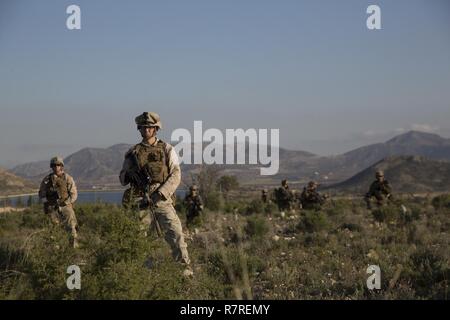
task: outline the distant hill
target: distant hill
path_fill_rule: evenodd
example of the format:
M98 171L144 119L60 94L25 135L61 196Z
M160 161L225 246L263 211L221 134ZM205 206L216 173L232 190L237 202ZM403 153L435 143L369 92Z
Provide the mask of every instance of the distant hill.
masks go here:
M278 174L273 176L260 176L259 165L218 165L222 174L232 174L237 176L241 184L254 188L265 186L279 185L281 179L288 179L292 185L298 187L312 179L317 180L324 185L330 185L344 181L381 160L389 157L415 155L422 156L435 160L443 160L450 161L450 139L446 139L434 134L414 131L410 131L387 141L358 148L343 154L329 157L318 156L308 152L291 150L280 148L280 166ZM83 188L89 188L93 186L99 186L108 188L119 187L118 175L122 165L124 154L132 146L128 144L119 144L106 148L85 148L65 158L66 169L76 180L78 185ZM24 164L16 167L11 171L19 176L38 182L45 174L49 172L48 161ZM182 175L183 183L190 184L191 174L199 171L200 165L182 165Z
M95 185L100 185L110 187L114 187L118 186L118 174L122 166L124 155L131 145L125 144L119 144L106 148L84 148L70 155L64 159L65 166L65 170L76 179L77 186L80 188L90 188ZM24 164L16 167L10 171L20 176L31 180L37 182L41 181L43 177L51 171L48 160Z
M29 179L33 179L36 177L41 175L45 172L49 171L50 169L49 165L50 163L50 157L49 160L26 163L21 165L19 165L9 170L12 173L24 178Z
M383 159L391 156L410 155L416 155L425 157L436 160L450 160L450 139L446 139L434 134L415 131L411 131L395 137L383 143L374 144L355 149L336 157L331 164L332 170L337 171L342 175L348 177L370 166Z
M38 188L38 185L31 182L15 175L5 170L0 168L0 196L13 195L18 194L35 192Z
M419 156L393 156L382 160L343 182L324 189L330 189L345 193L351 192L360 194L367 192L371 183L376 179L374 177L377 170L383 170L385 174L385 178L390 182L395 192L412 192L419 193L423 192L450 191L450 162L430 159Z

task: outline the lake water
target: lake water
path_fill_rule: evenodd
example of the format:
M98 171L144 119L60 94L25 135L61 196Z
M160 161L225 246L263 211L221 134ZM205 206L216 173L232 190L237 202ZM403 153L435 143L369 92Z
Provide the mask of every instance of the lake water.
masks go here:
M78 198L76 203L95 203L99 202L115 204L121 204L122 199L123 191L99 191L95 192L78 192ZM16 207L19 201L23 205L27 205L30 196L24 196L20 197L14 197L8 198L9 204L7 205ZM186 194L186 190L180 189L176 191L176 195L183 198ZM37 195L32 195L32 203L37 203L39 199ZM4 206L4 200L0 198L0 205Z

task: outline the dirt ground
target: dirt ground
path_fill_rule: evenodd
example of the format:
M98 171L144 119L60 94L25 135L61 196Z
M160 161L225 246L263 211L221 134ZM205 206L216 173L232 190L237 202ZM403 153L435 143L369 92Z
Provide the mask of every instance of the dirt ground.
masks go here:
M0 213L2 213L16 211L18 212L26 210L24 209L26 208L22 208L6 207L0 207Z

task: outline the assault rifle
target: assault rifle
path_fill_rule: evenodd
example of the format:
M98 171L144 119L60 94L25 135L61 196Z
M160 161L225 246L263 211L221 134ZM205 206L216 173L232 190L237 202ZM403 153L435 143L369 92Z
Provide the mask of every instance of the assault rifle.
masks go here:
M131 153L131 159L134 165L138 170L131 173L131 177L132 183L136 185L139 189L143 191L143 198L139 206L139 209L144 210L149 210L150 215L155 226L155 228L157 233L160 238L163 234L155 213L155 204L151 199L151 195L157 190L160 185L159 183L151 184L152 178L150 173L147 167L140 167L136 153Z

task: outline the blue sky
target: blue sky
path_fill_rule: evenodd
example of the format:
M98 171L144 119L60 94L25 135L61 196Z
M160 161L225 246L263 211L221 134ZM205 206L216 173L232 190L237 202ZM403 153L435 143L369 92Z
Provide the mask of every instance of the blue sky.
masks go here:
M194 120L203 120L203 128L279 128L281 146L324 154L340 153L365 144L384 140L412 128L450 136L450 3L444 0L424 1L413 0L383 1L274 1L238 0L220 1L195 0L185 1L37 1L3 0L0 4L0 164L4 166L48 158L56 152L65 156L83 147L105 147L120 142L134 143L138 138L133 120L142 111L157 111L162 117L166 129L160 134L167 140L175 128L192 129ZM70 31L66 29L66 6L77 3L81 8L82 30ZM382 30L371 31L366 28L366 7L374 3L381 7Z

